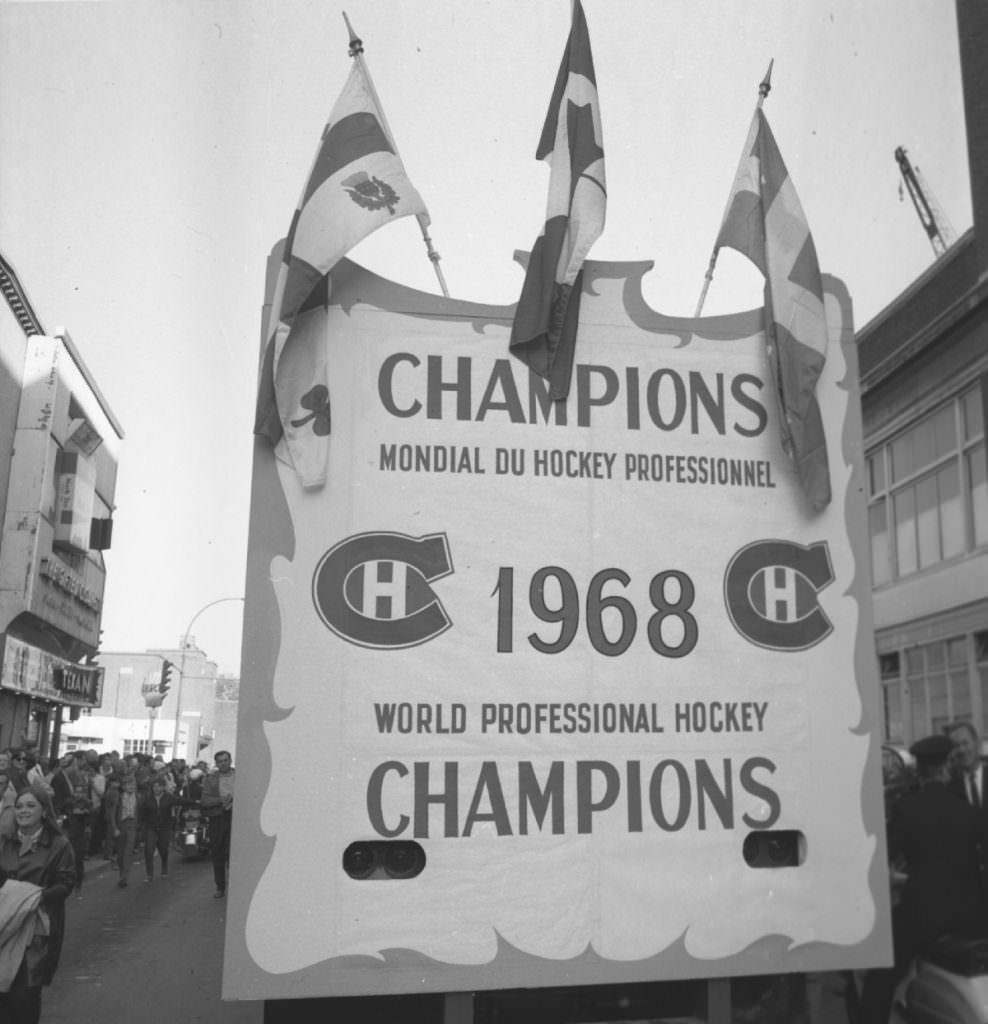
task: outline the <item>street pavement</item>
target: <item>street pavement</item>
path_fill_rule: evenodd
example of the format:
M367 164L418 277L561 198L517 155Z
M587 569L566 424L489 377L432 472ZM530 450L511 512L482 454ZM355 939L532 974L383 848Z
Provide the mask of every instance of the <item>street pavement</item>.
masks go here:
M87 861L87 875L79 897L71 896L66 904L67 931L59 968L52 985L44 990L42 1024L87 1024L91 1022L137 1020L144 1024L262 1024L263 1003L223 1003L220 997L226 900L215 900L210 861L185 861L173 850L168 878L161 878L156 857L154 882L145 883L142 854L135 858L127 888L118 888L116 867L100 858Z
M44 990L41 1024L86 1024L103 1021L136 1021L152 1024L263 1024L263 1003L223 1002L220 997L226 901L213 899L212 869L209 860L185 861L172 850L169 878L161 878L157 858L153 882L144 883L143 855L135 856L128 888L118 888L116 867L100 858L90 860L80 897L71 896L66 905L67 931L59 968L52 985ZM846 1024L841 975L814 975L809 1019L815 1024ZM417 1019L405 1010L399 1014L386 999L380 1005L346 1006L353 1000L343 1000L334 1012L336 1020L372 1024ZM325 1008L296 1006L270 1018L300 1024L327 1020ZM465 1006L456 1013L447 1012L446 1020L471 1020L472 1014Z

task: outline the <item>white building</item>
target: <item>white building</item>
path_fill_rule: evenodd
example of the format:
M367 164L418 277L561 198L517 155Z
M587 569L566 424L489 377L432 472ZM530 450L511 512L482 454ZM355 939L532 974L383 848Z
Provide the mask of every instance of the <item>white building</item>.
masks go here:
M211 762L216 731L215 717L217 667L189 636L186 647L154 649L142 652L99 652L98 661L103 670L102 707L85 711L78 720L63 726L62 750L95 749L100 752L116 750L121 754L140 753L161 754L167 762L176 757L192 763L201 759ZM162 670L166 662L171 664L167 693L160 693ZM153 706L158 697L163 697L159 707Z
M117 471L123 431L65 328L45 331L10 263L0 256L0 468L0 746L30 746L44 756L59 751L59 728L101 704L101 672L92 660L98 648L106 577L104 552L110 547Z

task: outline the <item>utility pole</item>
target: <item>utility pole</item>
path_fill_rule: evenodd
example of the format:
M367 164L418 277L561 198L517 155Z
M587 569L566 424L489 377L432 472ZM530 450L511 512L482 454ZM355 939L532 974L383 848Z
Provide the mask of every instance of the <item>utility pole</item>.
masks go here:
M203 612L217 604L232 601L244 601L244 597L226 597L209 602L198 610L189 622L181 641L181 654L178 677L177 700L175 723L172 750L172 759L178 757L178 746L180 738L182 710L182 702L186 663L186 656L189 643L189 637L194 624ZM199 753L195 750L194 755ZM187 749L186 754L190 753Z

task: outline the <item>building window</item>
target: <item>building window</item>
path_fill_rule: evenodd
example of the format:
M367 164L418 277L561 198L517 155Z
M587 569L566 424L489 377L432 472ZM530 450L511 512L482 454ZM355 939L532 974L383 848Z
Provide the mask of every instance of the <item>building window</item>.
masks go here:
M149 746L148 740L137 740L125 739L123 756L128 756L132 754L147 754L160 755L164 756L168 750L169 745L167 741L163 740L154 740L153 746Z
M878 656L883 699L884 735L887 741L901 743L903 739L902 706L900 679L900 660L898 651Z
M102 737L79 736L67 735L65 738L70 750L81 749L97 749L102 746L104 741Z
M878 586L961 555L988 542L988 484L986 480L985 434L979 386L975 386L930 414L868 455L867 466L872 572L873 585Z
M988 482L985 477L988 466L985 443L985 426L980 391L976 388L964 394L962 401L963 436L966 443L970 442L971 446L966 453L965 469L970 483L974 546L988 544Z
M927 734L942 731L954 721L972 721L972 703L968 677L968 665L966 638L959 637L914 647L905 652L906 666L906 679L910 697L910 718L913 738L917 738Z
M982 727L981 731L983 736L988 736L988 630L974 635L975 656L977 677L980 688L982 711Z

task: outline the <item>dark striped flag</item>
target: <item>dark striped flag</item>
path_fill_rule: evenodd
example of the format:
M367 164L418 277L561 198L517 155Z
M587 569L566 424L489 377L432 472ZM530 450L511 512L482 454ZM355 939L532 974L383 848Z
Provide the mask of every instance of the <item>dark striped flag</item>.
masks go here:
M535 158L548 160L551 168L545 225L531 252L509 342L509 350L538 375L549 381L551 398L565 398L568 393L578 323L582 265L590 249L604 229L606 202L606 185L598 95L586 21L580 1L575 0L571 28Z
M822 282L814 244L800 203L762 109L757 108L715 247L732 247L750 259L765 275L765 324L768 356L776 387L783 447L793 462L802 487L815 509L822 509L832 500L827 451L816 386L826 358L827 336Z
M313 166L286 238L267 331L268 341L262 363L254 431L270 439L280 457L294 466L303 487L319 486L325 482L330 426L329 384L325 340L305 308L316 287L351 248L376 229L400 217L415 214L428 224L426 206L408 178L359 61L355 61L343 90L329 116Z

